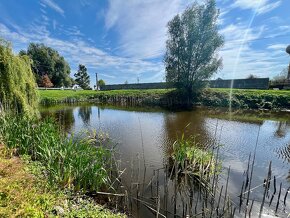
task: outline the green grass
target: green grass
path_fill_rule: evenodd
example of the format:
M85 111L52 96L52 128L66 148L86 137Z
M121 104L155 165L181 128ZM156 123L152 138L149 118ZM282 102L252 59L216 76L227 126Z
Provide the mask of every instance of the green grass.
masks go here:
M118 90L104 91L84 90L75 91L69 90L39 90L39 92L41 99L45 99L46 98L56 100L63 100L67 98L85 99L83 98L89 99L93 97L102 96L139 96L141 97L155 95L162 95L167 93L172 90L160 89L149 89L147 90Z
M214 173L215 169L215 162L214 157L212 152L202 148L196 141L195 137L193 136L189 138L185 139L184 135L183 135L173 143L171 157L174 163L174 166L177 166L181 173L185 173L198 176L209 173L210 175Z
M281 90L250 90L232 89L232 97L230 98L231 89L208 89L203 91L198 101L203 105L207 106L220 107L229 107L230 105L234 108L253 109L267 109L274 110L285 109L290 108L290 92Z
M84 90L82 91L60 90L39 90L41 100L41 104L46 105L60 103L69 103L85 101L94 101L102 103L126 102L130 102L130 99L136 100L139 105L160 105L164 106L173 104L171 100L180 104L181 99L177 92L172 89L151 89L147 90L123 90L101 91ZM285 109L290 108L290 91L276 90L251 90L233 89L231 101L230 100L230 89L204 89L195 103L206 106L219 107L230 107L230 101L233 108L254 109Z
M100 101L102 102L115 97L122 98L130 97L139 98L159 98L163 96L172 90L158 89L151 89L149 90L118 90L104 91L82 90L77 91L67 90L39 90L40 98L40 103L43 105L48 105L60 103L70 103L88 101Z
M14 151L0 144L0 217L6 218L13 217L33 217L37 218L52 217L67 217L90 218L105 217L103 218L126 217L120 214L115 214L90 200L78 197L74 197L70 194L64 192L49 183L44 173L46 168L40 163L36 161L31 161L30 156L21 156L21 158L11 155ZM59 208L64 211L61 215Z
M40 161L45 166L49 181L54 184L57 184L61 187L71 189L75 191L98 191L104 186L109 184L109 172L108 163L111 158L111 151L103 146L95 146L96 140L95 138L81 137L72 137L68 138L64 133L62 133L54 122L50 120L40 121L18 116L0 115L0 143L5 144L10 149L14 150L15 153L21 155L29 155L34 160Z
M64 100L68 98L85 99L95 95L96 91L92 90L81 90L77 91L69 90L40 90L38 91L39 93L42 101L44 99L49 99L53 100L58 101Z

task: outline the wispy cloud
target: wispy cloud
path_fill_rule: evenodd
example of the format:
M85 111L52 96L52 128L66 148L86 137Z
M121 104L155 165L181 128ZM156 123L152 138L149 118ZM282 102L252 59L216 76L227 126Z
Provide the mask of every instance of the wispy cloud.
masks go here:
M55 11L63 16L64 16L64 10L52 0L41 0L41 2L45 5L49 7Z
M282 0L278 0L274 2L272 2L269 0L235 0L233 4L232 3L232 7L238 7L242 9L250 9L257 12L259 14L263 14L275 9L276 8L281 5Z
M221 32L225 37L226 40L224 48L221 50L221 54L223 61L224 69L216 76L228 79L237 78L246 78L249 74L253 74L259 77L272 77L276 74L280 72L285 66L287 62L287 57L283 54L286 52L281 52L281 48L285 45L279 44L275 44L267 46L268 50L263 48L259 48L255 47L255 40L258 40L271 33L277 31L278 27L274 29L270 32L267 32L265 26L253 27L248 28L247 24L240 23L236 24L231 24L222 29ZM243 46L240 50L240 56L238 62L236 62L237 53L242 43L245 31L248 31L248 33L243 45ZM236 75L233 75L234 69L236 69ZM265 44L267 41L262 43Z
M39 0L40 10L31 19L23 18L24 22L15 21L8 13L0 17L0 36L12 41L16 52L27 47L30 42L36 42L43 43L58 50L70 64L73 75L80 63L86 64L93 79L95 71L109 83L136 82L138 76L141 82L151 82L163 80L165 74L162 59L165 49L165 44L167 37L167 22L195 0L150 0L146 1L140 0L108 0L108 6L99 8L97 14L88 14L97 12L91 8L97 3L93 0L78 0L81 12L77 14L68 6L61 8L56 0ZM226 42L220 53L224 63L224 69L218 73L216 77L229 78L244 78L251 73L261 77L268 77L280 72L289 61L283 47L286 42L286 38L281 38L280 35L290 33L289 18L280 16L276 11L268 13L282 4L287 6L286 1L254 0L217 0L220 10L219 27L221 33L225 36ZM82 25L75 16L95 17L96 21ZM251 11L264 16L258 16L252 26L248 24L249 15ZM61 16L54 16L55 12L63 16L65 15L71 18L64 23ZM235 60L240 47L239 61ZM245 10L237 16L236 12L241 10ZM5 7L0 7L2 15ZM233 76L233 69L237 70ZM277 11L284 7L279 7Z
M271 45L270 45L266 48L269 49L274 50L278 50L282 51L282 49L284 53L287 46L287 44L273 44Z
M164 53L168 20L169 22L179 11L185 7L184 1L174 0L139 1L133 0L109 0L109 7L106 13L106 25L107 29L114 28L118 31L120 37L119 40L119 46L118 51L120 55L145 59L160 57ZM191 1L185 1L189 3Z
M29 42L36 42L43 43L57 50L69 62L72 69L72 76L76 70L79 63L85 64L90 70L91 75L93 79L94 72L103 72L102 75L110 80L111 83L119 83L126 80L133 82L138 75L142 78L145 73L155 75L164 74L164 71L162 62L154 63L133 58L126 58L112 55L80 39L70 40L72 41L58 39L51 37L49 32L46 28L46 26L39 26L36 30L34 26L26 29L20 28L16 31L10 29L4 24L0 23L0 36L12 41L16 51L27 48ZM145 81L145 77L143 81Z

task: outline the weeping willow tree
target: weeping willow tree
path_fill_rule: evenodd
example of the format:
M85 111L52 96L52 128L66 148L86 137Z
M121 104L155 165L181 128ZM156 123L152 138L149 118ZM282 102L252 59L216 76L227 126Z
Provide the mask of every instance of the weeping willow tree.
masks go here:
M38 99L38 95L36 87L36 83L34 75L31 69L31 61L28 56L22 56L14 55L10 43L0 38L0 111L7 111L19 114L24 114L28 116L32 116L37 115L38 111L37 109Z

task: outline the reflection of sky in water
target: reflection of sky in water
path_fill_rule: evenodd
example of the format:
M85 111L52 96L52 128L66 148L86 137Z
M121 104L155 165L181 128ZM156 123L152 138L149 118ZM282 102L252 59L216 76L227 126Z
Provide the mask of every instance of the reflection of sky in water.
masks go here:
M250 153L253 154L259 129L260 126L260 133L257 148L253 181L252 185L255 186L261 183L266 175L269 161L272 161L273 174L281 178L284 183L288 175L289 168L288 161L285 161L285 157L290 153L286 148L290 145L290 127L289 123L272 121L268 120L255 122L235 121L214 118L214 115L209 116L210 111L203 109L197 109L192 111L178 112L172 112L160 111L150 112L128 111L120 109L112 109L104 107L100 108L96 106L85 108L75 107L67 111L73 114L74 119L71 130L77 132L86 129L94 129L109 133L110 137L114 140L120 153L122 161L124 167L129 168L131 160L138 157L143 161L143 149L146 166L147 168L154 169L162 167L164 162L167 162L167 156L170 149L169 148L178 135L185 132L185 135L198 134L198 139L204 144L213 142L215 138L220 139L219 143L224 145L220 150L223 167L231 167L230 188L230 192L235 193L239 193L243 178L243 174L247 167L248 158ZM142 130L144 148L142 146L141 129ZM222 174L221 178L227 177ZM289 185L285 183L285 187Z
M285 163L285 161L279 157L277 150L287 147L290 143L290 126L283 125L285 135L282 137L277 137L277 127L279 126L279 122L271 121L265 121L261 124L242 123L242 122L222 120L218 119L218 125L223 130L216 135L220 135L220 143L224 145L219 152L223 162L223 167L231 167L230 188L231 192L238 193L242 184L243 173L247 168L248 159L250 154L253 156L258 135L259 132L259 136L256 150L255 165L253 176L252 187L260 185L266 176L268 170L269 162L272 161L272 172L278 179L278 184L280 181L284 182L284 188L287 188L288 185L285 181L289 172L289 165ZM207 130L212 138L214 135L214 130L209 126L213 123L216 123L217 119L206 118L204 122L209 123ZM261 190L257 190L256 194L262 194ZM260 133L259 131L260 126Z

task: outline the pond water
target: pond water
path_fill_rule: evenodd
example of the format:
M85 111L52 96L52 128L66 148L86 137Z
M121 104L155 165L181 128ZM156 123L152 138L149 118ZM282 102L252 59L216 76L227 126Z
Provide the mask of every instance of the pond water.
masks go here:
M122 176L122 181L129 186L133 183L148 184L152 181L152 175L156 175L156 169L163 169L166 164L171 151L172 143L183 134L187 137L194 134L201 145L210 145L216 143L223 145L219 148L219 154L223 169L219 179L220 186L225 185L227 178L227 170L230 166L230 173L228 185L228 193L235 204L239 204L239 196L248 165L249 156L255 154L255 160L251 187L255 188L251 192L252 200L261 198L263 194L263 181L268 172L269 161L271 161L272 177L276 176L277 189L282 181L281 205L287 189L290 185L290 113L284 112L277 113L271 112L247 111L230 111L219 109L195 108L190 111L170 111L157 108L140 108L94 105L60 105L41 109L42 116L56 117L67 132L79 132L85 130L95 130L107 133L116 145L119 156L121 169L128 169ZM132 213L137 217L153 217L157 216L147 207L135 207ZM143 185L142 190L144 196L149 196L150 187ZM164 172L160 172L158 185L164 185ZM282 217L288 210L288 206L281 208ZM276 202L274 208L269 207L264 213L271 213L275 208ZM179 205L176 212L182 214L182 206ZM165 200L160 200L160 205L165 205ZM274 201L279 201L275 195ZM288 197L285 202L289 205Z

